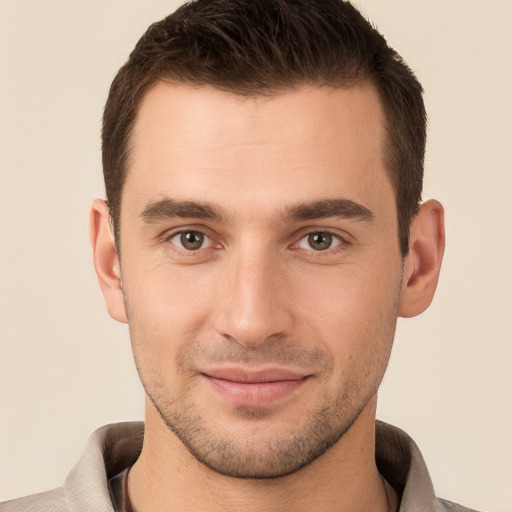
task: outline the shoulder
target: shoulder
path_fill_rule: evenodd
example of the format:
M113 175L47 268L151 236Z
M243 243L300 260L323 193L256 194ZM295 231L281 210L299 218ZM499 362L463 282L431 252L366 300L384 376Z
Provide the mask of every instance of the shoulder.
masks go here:
M69 510L66 503L65 496L63 488L58 488L53 490L32 495L0 503L0 512L66 512Z
M473 509L470 509L459 504L442 499L437 499L436 502L435 512L478 512Z
M63 487L48 491L0 503L0 512L114 512L109 487L109 479L133 463L140 454L144 432L144 427L140 421L108 425L97 430L90 438L86 448L78 462L68 475L64 483Z
M376 427L376 459L379 470L384 477L394 488L401 497L400 512L477 512L458 504L436 497L435 490L423 457L417 445L406 433L399 429L383 422L377 420Z

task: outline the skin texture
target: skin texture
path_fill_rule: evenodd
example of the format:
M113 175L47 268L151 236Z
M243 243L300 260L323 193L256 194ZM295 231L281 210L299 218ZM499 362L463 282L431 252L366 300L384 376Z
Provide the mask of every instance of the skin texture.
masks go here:
M207 87L194 88L158 83L143 99L132 140L133 150L121 207L120 262L111 235L106 204L96 200L91 213L91 234L97 271L111 317L129 324L134 356L147 395L144 451L129 476L130 497L136 510L218 510L387 510L389 503L373 459L376 393L388 363L398 315L414 316L428 307L435 291L444 245L443 209L435 200L424 204L412 227L409 255L403 260L399 252L395 198L383 164L384 121L378 95L369 84L343 90L305 87L267 97L242 98Z

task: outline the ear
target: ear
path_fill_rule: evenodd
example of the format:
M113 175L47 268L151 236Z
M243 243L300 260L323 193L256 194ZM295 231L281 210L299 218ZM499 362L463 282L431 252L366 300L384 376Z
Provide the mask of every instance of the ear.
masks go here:
M107 309L111 317L120 322L127 323L127 317L125 308L123 295L120 264L115 244L114 236L111 228L109 208L103 200L96 199L91 206L89 229L90 240L92 247L94 264L99 283L106 303Z
M441 204L434 200L429 200L421 205L419 212L413 221L410 228L409 251L405 259L401 298L399 306L399 316L406 317L412 317L418 315L427 309L432 301L437 286L445 245L444 210Z

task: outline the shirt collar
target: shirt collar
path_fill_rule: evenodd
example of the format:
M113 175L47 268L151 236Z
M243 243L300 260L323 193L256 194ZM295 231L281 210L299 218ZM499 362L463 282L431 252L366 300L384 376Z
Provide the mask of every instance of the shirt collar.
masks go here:
M101 510L107 512L114 512L109 485L109 480L134 463L141 452L144 433L144 424L140 421L108 425L97 430L91 437L83 455L66 480L64 487L67 502L73 512L89 510ZM376 421L376 460L379 471L395 490L401 499L399 512L428 512L434 510L435 496L434 489L425 462L416 444L404 431L380 421Z

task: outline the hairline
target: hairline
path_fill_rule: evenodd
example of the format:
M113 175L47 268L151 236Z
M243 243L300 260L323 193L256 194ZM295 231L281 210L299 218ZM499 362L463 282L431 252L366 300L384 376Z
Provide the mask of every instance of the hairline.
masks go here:
M136 98L135 116L129 125L121 158L122 166L122 182L119 190L115 213L110 207L110 217L114 231L116 246L120 255L120 242L121 212L124 188L129 174L134 150L134 136L136 124L139 118L140 110L145 97L160 83L172 86L180 86L195 89L212 88L218 91L227 93L239 98L252 98L265 97L269 98L295 91L308 86L316 89L327 88L332 90L349 89L366 84L372 87L377 94L382 113L383 124L382 157L383 166L393 191L395 200L395 214L397 222L398 242L401 249L401 233L398 191L398 185L394 176L396 172L392 170L395 150L392 138L391 114L383 98L383 94L379 88L373 76L362 69L352 77L335 81L320 80L316 81L298 80L292 83L258 88L251 86L237 88L235 84L202 82L201 80L185 79L179 79L168 73L161 76L157 74L145 83L141 84L141 90ZM414 214L409 221L408 231L415 216ZM405 254L400 248L403 258Z

